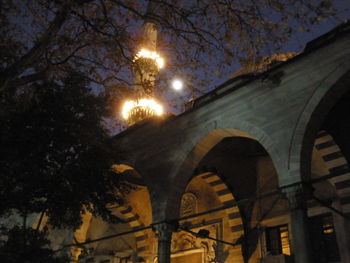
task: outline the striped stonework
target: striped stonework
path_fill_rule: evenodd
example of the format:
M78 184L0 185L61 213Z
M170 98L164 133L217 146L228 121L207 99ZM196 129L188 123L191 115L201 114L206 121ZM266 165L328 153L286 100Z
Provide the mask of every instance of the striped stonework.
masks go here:
M340 203L342 207L342 211L348 215L350 212L350 172L349 165L347 161L343 155L340 149L333 139L331 135L324 131L320 131L315 141L315 149L319 151L325 163L330 175L338 175L328 180L335 186L338 195L340 199Z
M140 217L137 213L133 212L133 210L131 206L119 206L115 208L118 213L118 214L122 215L122 219L124 219L129 226L133 229L138 229L136 228L144 227L144 224L141 222ZM134 233L134 235L136 239L137 252L139 255L146 251L148 251L148 241L147 243L148 235L144 232L146 231L139 231Z
M203 180L207 182L216 193L218 198L223 205L233 205L235 206L230 207L225 210L227 214L228 220L228 224L231 230L231 235L233 238L233 243L235 243L240 237L244 235L244 229L242 220L239 209L237 205L235 205L235 201L234 197L231 192L227 187L225 183L220 179L220 177L213 173L207 173L200 176ZM234 258L234 262L243 262L242 252L241 245L236 245L232 250L232 254Z

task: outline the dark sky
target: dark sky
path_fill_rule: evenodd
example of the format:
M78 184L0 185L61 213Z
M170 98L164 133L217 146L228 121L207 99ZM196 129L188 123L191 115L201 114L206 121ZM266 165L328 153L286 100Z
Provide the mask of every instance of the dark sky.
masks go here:
M298 29L292 36L288 42L282 47L281 53L288 52L302 52L308 42L324 34L343 22L344 21L350 18L350 0L333 0L332 2L339 11L338 16L327 20L322 21L318 24L309 27L310 31L308 32L298 32ZM203 92L208 92L226 81L231 78L233 73L241 67L238 63L234 63L231 68L220 68L221 72L220 76L216 76L215 74L212 74L212 82L206 86L201 88ZM188 100L191 95L190 89L185 89L181 92L175 92L171 90L165 94L165 99L171 101L175 99L179 105L177 109L168 105L168 111L178 114L184 110L182 106L185 101ZM199 70L196 74L205 74ZM176 77L181 78L181 73ZM212 72L218 69L214 68L213 67ZM301 25L295 25L295 27L299 27ZM185 84L187 80L184 77ZM200 96L198 93L196 97Z
M193 94L193 87L202 92L195 93L195 97L198 97L230 79L233 73L241 67L238 63L234 61L229 66L218 66L210 60L205 53L201 58L210 66L206 68L198 68L194 69L189 72L189 69L185 70L171 71L172 58L176 57L181 51L181 46L177 49L173 50L168 55L164 49L159 51L164 53L166 61L166 65L161 74L167 75L167 82L163 84L163 92L159 95L167 111L176 114L181 113L184 109L184 104ZM311 32L298 32L299 25L295 25L296 30L287 43L283 45L281 52L302 52L307 42L322 35L341 23L341 22L350 17L350 0L330 0L339 11L338 17L329 19L309 28ZM185 87L182 92L174 92L170 87L170 80L174 78L178 78L183 80ZM30 23L22 17L20 21L15 15L13 19L22 26L29 35L34 35L35 32L29 27ZM138 35L141 21L132 24L128 29L132 35ZM129 69L125 69L125 73L126 78L132 78ZM273 46L270 50L266 50L261 53L267 55L273 53ZM187 75L194 74L198 80L192 80ZM116 116L117 120L119 109L116 109ZM207 82L199 82L204 79L210 80ZM311 2L316 0L306 0ZM161 29L159 34L162 34Z

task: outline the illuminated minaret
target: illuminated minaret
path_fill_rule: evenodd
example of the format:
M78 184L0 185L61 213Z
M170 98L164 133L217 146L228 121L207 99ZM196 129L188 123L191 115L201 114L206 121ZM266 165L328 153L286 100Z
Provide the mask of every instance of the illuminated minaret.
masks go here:
M123 107L123 118L127 120L128 125L132 125L138 122L163 113L163 108L154 98L155 81L159 70L164 66L164 61L156 51L157 45L157 25L151 21L146 21L142 27L142 42L138 52L134 58L132 68L134 76L135 88L134 96L133 100L126 101ZM152 7L149 4L148 12L150 12Z
M143 42L139 52L135 56L133 67L135 81L136 85L136 89L140 96L145 96L143 95L153 96L154 94L155 79L159 69L163 66L164 63L162 58L158 55L156 51L157 35L157 29L155 24L151 22L145 22L142 28L143 34Z

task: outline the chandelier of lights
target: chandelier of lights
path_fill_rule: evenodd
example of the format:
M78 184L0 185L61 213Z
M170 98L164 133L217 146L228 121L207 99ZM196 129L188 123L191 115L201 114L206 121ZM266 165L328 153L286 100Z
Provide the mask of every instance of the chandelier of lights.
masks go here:
M135 56L133 62L133 68L136 85L136 94L136 98L131 100L127 100L124 104L122 110L122 116L127 122L129 126L134 124L140 121L150 118L154 116L161 116L163 113L163 109L162 105L153 98L153 95L155 79L159 69L161 69L164 65L164 60L157 52L153 51L143 48Z
M155 116L159 116L163 114L163 106L155 99L154 92L156 78L160 69L164 67L164 59L156 52L157 42L157 34L158 32L156 23L148 19L142 26L142 46L132 60L132 69L134 77L134 94L133 98L126 101L125 102L122 109L122 117L125 119L129 126L141 121ZM155 6L150 3L147 8L147 12L153 13Z

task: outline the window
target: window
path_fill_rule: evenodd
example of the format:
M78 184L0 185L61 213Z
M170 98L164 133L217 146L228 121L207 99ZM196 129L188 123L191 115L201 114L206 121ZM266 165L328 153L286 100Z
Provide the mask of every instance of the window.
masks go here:
M267 253L270 255L277 255L281 254L290 255L290 245L289 238L288 225L280 225L282 226L271 227L266 229L266 243Z
M197 198L193 193L187 192L182 196L181 202L180 213L180 214L182 217L191 215L197 213Z
M314 262L321 263L335 262L340 261L340 257L334 227L332 214L324 214L313 217L309 218L309 226L311 238L312 250Z

